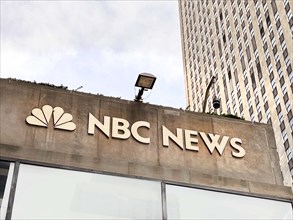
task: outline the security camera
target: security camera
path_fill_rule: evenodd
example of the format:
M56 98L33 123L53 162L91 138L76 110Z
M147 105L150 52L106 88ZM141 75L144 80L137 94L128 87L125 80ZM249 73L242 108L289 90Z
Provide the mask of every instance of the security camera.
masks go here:
M214 97L213 102L213 107L216 109L220 108L220 99L219 99L216 97Z

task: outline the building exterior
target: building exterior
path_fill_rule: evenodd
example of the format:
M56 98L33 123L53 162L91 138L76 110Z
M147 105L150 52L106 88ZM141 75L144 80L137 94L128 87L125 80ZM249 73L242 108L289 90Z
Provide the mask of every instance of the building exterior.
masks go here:
M293 196L291 187L284 186L271 125L263 124L153 105L67 90L50 86L9 79L0 79L0 193L1 219L172 219L293 219Z
M280 160L280 164L284 179L284 183L288 186L292 184L293 168L293 117L292 113L293 101L293 73L292 69L293 61L293 0L231 0L227 1L219 0L205 0L191 1L179 0L180 19L181 23L182 43L187 101L189 110L202 112L205 93L208 84L213 75L217 76L217 80L210 92L206 111L236 115L252 122L268 123L273 125ZM214 96L221 99L221 108L215 111L212 106L212 100Z

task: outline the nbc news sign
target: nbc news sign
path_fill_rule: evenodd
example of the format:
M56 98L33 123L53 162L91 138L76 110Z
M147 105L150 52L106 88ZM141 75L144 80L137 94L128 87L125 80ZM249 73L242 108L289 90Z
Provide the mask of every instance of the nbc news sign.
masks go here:
M221 156L228 143L232 149L231 155L236 158L243 158L245 155L245 149L241 146L242 142L241 138L224 136L208 133L178 128L176 129L176 133L172 133L166 126L162 125L162 138L164 147L168 147L171 139L179 148L197 152L201 149L198 145L198 141L200 137L211 154L216 150L219 154ZM142 136L138 133L140 128L145 128L149 130L151 128L151 124L146 121L137 121L131 124L125 119L107 116L104 115L103 122L99 121L93 114L89 113L87 134L94 135L96 129L103 133L106 137L110 138L110 137L123 140L129 139L132 136L137 141L143 144L150 144L151 137L147 136ZM52 107L49 105L45 105L41 108L36 108L32 110L31 115L26 118L26 122L31 125L47 127L52 117L53 120L54 129L58 129L70 131L74 131L76 128L75 122L72 122L73 118L72 114L67 113L60 107Z

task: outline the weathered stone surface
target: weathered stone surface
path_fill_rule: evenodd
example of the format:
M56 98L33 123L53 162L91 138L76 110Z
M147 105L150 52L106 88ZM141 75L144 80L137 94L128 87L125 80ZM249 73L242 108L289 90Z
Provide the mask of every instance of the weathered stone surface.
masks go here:
M249 184L249 191L252 193L262 195L269 195L273 197L289 199L293 199L292 189L290 187L286 187L278 185L274 185L261 182L250 181Z
M243 192L249 192L249 188L248 181L239 179L223 177L219 176L215 176L207 174L203 174L199 173L191 172L191 184L193 184L205 186L211 186L223 189L235 190Z
M178 182L183 183L187 183L187 185L190 181L189 175L189 171L185 169L170 169L161 167L147 166L139 164L135 164L131 163L129 165L129 173L130 175L147 177L150 178L168 181Z

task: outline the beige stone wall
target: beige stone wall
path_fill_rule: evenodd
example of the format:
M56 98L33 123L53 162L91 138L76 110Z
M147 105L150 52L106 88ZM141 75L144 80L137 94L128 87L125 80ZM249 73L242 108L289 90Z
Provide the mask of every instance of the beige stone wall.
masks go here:
M180 183L201 185L287 198L292 198L291 189L283 186L274 137L273 128L267 125L208 115L141 103L76 92L28 83L1 79L0 89L0 115L1 119L0 128L1 159L7 159L16 160L89 169L97 171L121 174L158 179ZM177 128L216 134L223 136L236 137L242 140L241 146L245 149L246 153L243 158L236 158L232 156L233 149L228 142L221 157L216 150L211 154L200 136L197 136L199 152L182 149L171 140L169 147L164 147L162 141L162 126L166 127L175 134ZM109 138L96 127L94 136L87 133L89 112L103 123L103 116L107 116L126 119L131 124L137 121L146 121L150 123L150 129L144 128L139 128L139 134L145 137L150 136L150 144L141 144L132 137L125 140ZM45 105L62 107L64 111L71 114L76 127L75 131L54 130L51 118L48 128L29 125L25 120L31 113L33 108L40 108Z

